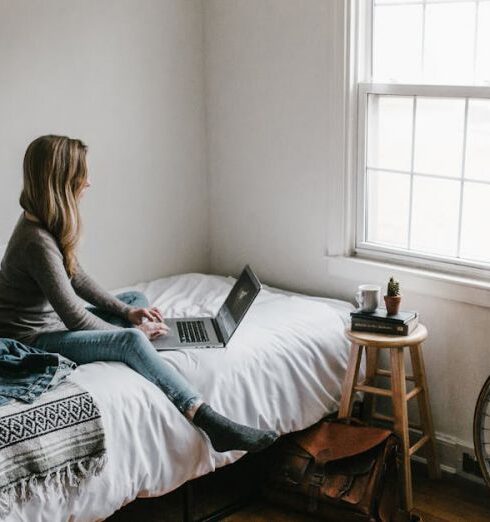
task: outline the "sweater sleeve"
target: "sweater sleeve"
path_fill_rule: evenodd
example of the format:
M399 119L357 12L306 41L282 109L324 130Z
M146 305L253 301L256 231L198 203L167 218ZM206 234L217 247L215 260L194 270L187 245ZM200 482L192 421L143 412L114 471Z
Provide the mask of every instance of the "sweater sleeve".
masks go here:
M79 263L78 265L77 271L71 280L71 284L78 296L101 309L115 314L121 317L126 318L131 307L100 287L89 275L85 273Z
M117 330L122 328L104 321L88 311L77 296L71 284L63 263L63 256L54 242L47 241L42 244L35 241L26 245L26 254L29 273L37 283L55 311L69 330Z

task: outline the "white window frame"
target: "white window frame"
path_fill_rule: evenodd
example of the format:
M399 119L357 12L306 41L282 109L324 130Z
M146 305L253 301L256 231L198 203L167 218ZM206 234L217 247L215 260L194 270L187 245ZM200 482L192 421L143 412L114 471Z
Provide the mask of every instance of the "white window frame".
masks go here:
M464 86L424 84L407 84L359 82L359 79L371 80L372 76L373 12L373 0L355 0L351 5L351 31L355 31L355 36L351 38L350 55L353 63L352 86L357 93L351 98L351 113L356 114L357 126L354 130L355 136L350 145L354 181L351 185L356 194L350 205L352 213L350 239L350 253L359 257L403 265L490 280L490 263L470 261L463 259L416 252L394 247L373 244L366 241L366 206L367 126L368 98L369 94L435 97L490 98L490 86ZM466 103L465 120L466 127L468 102ZM413 181L413 172L410 177ZM353 42L355 49L351 48Z

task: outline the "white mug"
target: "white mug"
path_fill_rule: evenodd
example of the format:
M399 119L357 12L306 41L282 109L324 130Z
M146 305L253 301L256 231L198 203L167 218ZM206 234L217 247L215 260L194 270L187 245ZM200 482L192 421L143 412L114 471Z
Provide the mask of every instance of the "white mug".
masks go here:
M374 312L378 308L379 304L381 287L376 285L365 284L359 286L356 295L356 300L359 306L359 310L363 312Z

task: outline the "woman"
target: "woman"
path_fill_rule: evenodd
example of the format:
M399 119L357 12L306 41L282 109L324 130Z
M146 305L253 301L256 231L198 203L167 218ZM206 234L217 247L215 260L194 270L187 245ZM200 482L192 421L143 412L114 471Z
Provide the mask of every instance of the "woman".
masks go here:
M99 286L85 273L77 261L76 252L81 230L81 222L78 205L80 199L90 186L86 161L86 147L80 140L50 135L38 138L29 145L24 158L24 185L19 201L24 211L18 221L8 244L0 269L0 337L9 337L51 352L57 352L79 364L97 361L121 361L158 386L163 392L185 416L208 435L213 446L218 451L239 450L258 451L270 445L277 437L276 432L259 430L235 423L217 413L203 401L199 393L170 365L158 354L149 340L167 333L168 329L158 308L149 308L147 298L140 292L128 292L114 297ZM78 297L96 306L86 308Z

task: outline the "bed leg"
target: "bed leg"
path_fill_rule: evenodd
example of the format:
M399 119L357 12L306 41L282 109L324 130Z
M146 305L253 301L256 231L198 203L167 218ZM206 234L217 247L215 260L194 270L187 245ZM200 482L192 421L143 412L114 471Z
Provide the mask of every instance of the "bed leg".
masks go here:
M184 484L183 491L183 522L194 522L194 500L193 487L192 483L189 481Z

